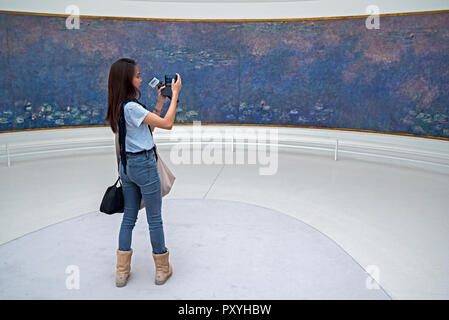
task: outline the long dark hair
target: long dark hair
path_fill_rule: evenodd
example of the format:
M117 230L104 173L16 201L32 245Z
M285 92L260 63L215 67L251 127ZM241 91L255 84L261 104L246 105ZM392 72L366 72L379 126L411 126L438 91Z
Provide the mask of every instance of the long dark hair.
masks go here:
M135 87L132 82L134 77L136 63L133 59L125 58L121 58L112 64L109 74L108 83L108 103L105 121L108 121L114 134L118 132L118 122L120 114L120 109L123 102L129 99L136 99L137 93L141 98L141 93L139 89Z

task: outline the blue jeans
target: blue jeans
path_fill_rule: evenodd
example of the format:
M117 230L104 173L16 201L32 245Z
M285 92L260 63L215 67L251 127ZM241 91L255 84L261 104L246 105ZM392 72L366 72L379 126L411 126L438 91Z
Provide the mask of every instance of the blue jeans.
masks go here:
M162 197L161 183L154 149L138 154L126 153L127 161L127 174L124 174L122 161L120 159L119 168L119 173L121 180L124 199L124 211L119 234L119 250L128 252L131 248L132 236L132 232L136 222L142 196L144 201L151 243L154 254L160 254L166 252L163 227L163 223L161 215Z

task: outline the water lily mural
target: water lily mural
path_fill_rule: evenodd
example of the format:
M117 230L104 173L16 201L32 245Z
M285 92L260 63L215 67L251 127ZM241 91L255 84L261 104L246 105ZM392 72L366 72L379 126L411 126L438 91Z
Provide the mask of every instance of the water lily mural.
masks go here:
M108 125L104 120L107 101L107 82L110 65L122 56L136 59L146 84L154 77L163 78L164 74L179 72L184 80L177 111L176 123L205 123L266 124L349 129L449 138L449 12L380 17L380 29L367 29L363 18L274 21L169 21L97 18L81 18L80 29L66 29L65 17L6 13L0 14L0 131L45 128ZM143 83L141 102L153 107L157 94Z

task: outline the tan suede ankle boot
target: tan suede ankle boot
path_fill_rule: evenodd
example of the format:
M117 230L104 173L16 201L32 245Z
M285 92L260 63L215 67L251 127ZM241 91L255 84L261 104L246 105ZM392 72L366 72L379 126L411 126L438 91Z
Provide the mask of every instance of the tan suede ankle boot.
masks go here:
M116 277L116 285L117 287L121 287L125 286L130 275L131 267L131 258L133 250L131 249L128 251L122 251L118 250L116 251L117 255Z
M156 254L152 253L156 269L155 282L155 284L160 285L164 284L169 277L171 276L172 272L172 266L169 262L169 252L167 248L166 247L166 252L162 254Z

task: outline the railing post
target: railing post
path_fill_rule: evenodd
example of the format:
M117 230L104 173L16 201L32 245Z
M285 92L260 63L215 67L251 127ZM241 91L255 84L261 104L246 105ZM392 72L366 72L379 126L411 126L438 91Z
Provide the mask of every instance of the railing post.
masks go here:
M10 166L10 156L8 144L6 144L7 161L7 164L9 168Z
M338 139L336 139L335 144L334 159L336 161L337 161L338 149Z

